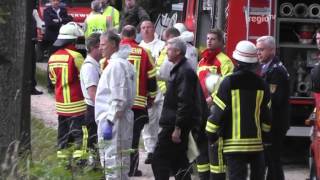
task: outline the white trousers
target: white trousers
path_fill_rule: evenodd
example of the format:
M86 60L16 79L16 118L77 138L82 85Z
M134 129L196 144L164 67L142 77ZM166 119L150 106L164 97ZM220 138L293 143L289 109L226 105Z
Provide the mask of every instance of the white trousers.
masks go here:
M161 100L154 103L151 108L148 109L149 123L145 125L142 132L142 136L144 141L144 146L147 153L153 153L154 150L157 142L159 127L159 118L160 120L163 104L163 100Z
M127 150L131 149L133 130L133 114L132 110L127 110L123 117L120 119L116 119L114 123L112 135L112 139L107 141L103 140L102 131L100 126L101 122L99 122L98 127L98 137L99 151L101 164L105 169L105 174L106 180L129 180L128 174L130 166L130 154Z

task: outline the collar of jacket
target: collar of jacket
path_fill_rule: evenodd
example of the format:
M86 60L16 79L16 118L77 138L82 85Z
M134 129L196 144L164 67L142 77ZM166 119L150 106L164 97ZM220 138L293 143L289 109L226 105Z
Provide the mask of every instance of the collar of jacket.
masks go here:
M120 43L121 44L129 44L132 45L130 44L138 45L138 44L134 39L128 38L123 38Z
M219 48L218 48L214 50L208 49L208 48L204 50L201 54L201 58L208 60L215 59L216 55L220 53L222 50Z
M63 47L65 48L62 49L67 49L75 51L77 50L74 44L69 44Z
M271 70L274 66L274 65L279 63L280 61L277 56L274 56L271 61L271 62L268 67L267 70L267 72Z
M188 60L184 57L177 63L179 64L175 64L171 71L170 70L170 75L174 73L175 73L175 70L176 72L178 68Z

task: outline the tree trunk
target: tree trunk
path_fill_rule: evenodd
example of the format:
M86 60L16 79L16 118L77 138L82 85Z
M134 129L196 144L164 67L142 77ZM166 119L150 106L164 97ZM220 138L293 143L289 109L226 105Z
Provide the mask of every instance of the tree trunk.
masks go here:
M0 3L0 163L4 160L5 152L11 142L20 142L20 152L30 149L30 91L31 77L30 72L31 65L30 61L31 41L31 23L32 12L31 1L27 0L1 0Z

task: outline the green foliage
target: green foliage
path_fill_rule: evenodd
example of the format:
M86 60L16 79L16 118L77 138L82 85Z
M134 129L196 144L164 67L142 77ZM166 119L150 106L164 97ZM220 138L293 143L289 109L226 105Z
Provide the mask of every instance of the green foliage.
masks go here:
M6 22L5 18L11 14L11 13L3 9L5 8L1 7L0 8L0 24L6 24Z
M32 157L26 159L32 159L30 162L29 168L24 170L24 173L32 179L43 179L70 180L75 179L79 180L92 179L92 180L99 179L103 176L102 171L98 169L93 169L93 167L84 165L83 164L79 165L79 161L77 161L71 158L63 161L57 158L57 150L56 146L57 130L50 128L45 127L43 123L39 120L32 118L32 124L31 128L32 132L31 134L32 140ZM71 151L73 151L73 146L69 150L71 155Z

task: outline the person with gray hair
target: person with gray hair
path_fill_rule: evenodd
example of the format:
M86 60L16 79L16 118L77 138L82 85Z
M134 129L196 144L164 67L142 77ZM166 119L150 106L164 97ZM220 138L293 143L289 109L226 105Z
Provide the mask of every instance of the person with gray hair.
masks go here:
M97 143L97 126L95 122L94 113L94 108L97 85L98 85L100 74L99 60L101 59L101 53L99 49L100 38L100 34L94 33L87 38L86 42L86 46L88 53L86 58L81 68L80 73L80 79L82 92L87 106L85 116L85 124L88 130L88 147L90 151L89 157L89 164L96 165L96 161L97 149L96 147Z
M275 50L276 50L274 37L270 36L263 36L258 38L256 43L257 49L258 59L261 65L261 75L270 87L271 99L272 118L271 137L271 144L266 146L265 151L265 155L267 170L267 180L277 179L281 180L285 179L281 162L280 157L282 149L282 143L285 137L286 133L289 128L289 83L289 75L285 67L279 59L275 55Z
M109 59L108 64L103 71L98 84L95 102L95 120L98 127L97 132L98 136L100 159L102 167L106 169L105 174L105 178L108 180L129 180L128 174L130 161L130 154L124 152L129 150L131 148L133 128L133 113L131 109L132 108L135 96L136 85L135 80L135 71L133 66L127 59L131 51L130 46L119 46L120 38L115 32L109 30L101 35L100 40L100 49L104 58Z
M158 135L158 141L154 151L152 163L152 169L156 180L169 180L170 172L174 173L175 178L178 179L191 180L189 169L189 162L187 157L188 141L189 133L196 126L199 117L201 117L200 111L199 98L198 94L201 94L201 87L196 74L187 61L185 57L186 47L185 42L179 38L173 38L168 41L167 50L168 60L174 64L174 66L170 74L162 112L159 122L161 129L160 133ZM205 102L203 95L202 97L203 102Z
M87 38L93 33L100 33L105 32L110 25L108 23L106 19L106 17L101 14L101 4L99 0L93 0L91 3L91 7L92 11L91 12L86 18L84 22L84 26L85 38Z

